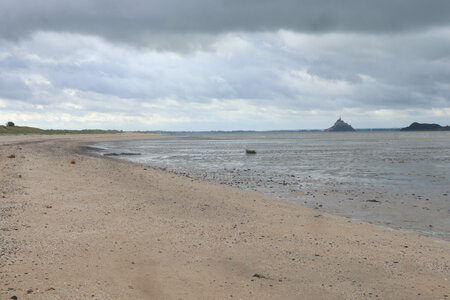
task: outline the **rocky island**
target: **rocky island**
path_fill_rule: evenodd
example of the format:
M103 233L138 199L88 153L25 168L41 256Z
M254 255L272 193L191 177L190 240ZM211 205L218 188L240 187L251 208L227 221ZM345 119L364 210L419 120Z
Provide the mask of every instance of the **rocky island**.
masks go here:
M339 116L339 118L332 127L329 128L324 131L331 132L346 132L355 131L355 129L349 124L345 122Z
M401 129L401 131L450 131L450 126L442 126L438 124L421 123L415 122L409 126Z

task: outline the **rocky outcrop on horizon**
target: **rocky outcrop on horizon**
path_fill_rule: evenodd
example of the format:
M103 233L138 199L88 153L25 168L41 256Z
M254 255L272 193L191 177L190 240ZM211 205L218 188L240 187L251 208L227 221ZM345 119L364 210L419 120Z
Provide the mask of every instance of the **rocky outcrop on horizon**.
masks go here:
M330 132L348 132L355 131L355 129L349 124L343 121L340 117L335 123L333 126L325 130L325 131Z
M409 126L401 129L401 131L450 131L450 126L445 126L445 127L438 124L421 123L415 122Z

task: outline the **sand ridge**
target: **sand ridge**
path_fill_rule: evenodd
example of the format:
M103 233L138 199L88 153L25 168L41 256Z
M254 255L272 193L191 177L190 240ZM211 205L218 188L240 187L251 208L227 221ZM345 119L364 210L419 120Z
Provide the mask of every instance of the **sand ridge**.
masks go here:
M0 262L0 299L8 299L13 296L32 299L88 298L93 299L369 299L448 299L450 295L450 243L444 241L379 227L297 206L256 193L192 179L139 165L85 154L79 149L83 143L102 140L151 138L156 136L134 133L125 133L117 135L30 136L0 137L0 194L1 257Z

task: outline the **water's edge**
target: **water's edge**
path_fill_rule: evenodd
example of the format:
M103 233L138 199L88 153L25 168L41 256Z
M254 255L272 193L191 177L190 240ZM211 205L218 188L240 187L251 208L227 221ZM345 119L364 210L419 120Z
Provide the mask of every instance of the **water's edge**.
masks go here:
M178 169L177 166L171 168L159 166L143 159L139 160L137 152L118 152L119 155L110 158L124 160L157 169L191 178L214 182L243 189L256 191L291 203L325 212L358 220L398 230L412 232L449 241L450 235L447 222L439 220L448 216L439 205L448 203L446 199L437 206L433 206L434 199L415 193L400 193L367 186L356 185L343 187L339 182L332 182L324 188L318 188L313 181L305 182L301 178L288 174L283 178L272 178L268 181L264 181L266 174L262 174L257 170L235 168L231 170L212 172L200 172L194 168L189 169L183 168ZM106 152L115 153L112 148L104 147L106 143L91 143L82 148L84 152L103 157ZM433 211L435 215L440 213L439 218L434 217L432 212L427 215L423 214L421 210L426 212ZM120 153L131 154L135 155L120 155ZM175 137L170 136L163 139L170 139ZM133 141L138 143L147 141ZM408 214L403 213L407 210Z

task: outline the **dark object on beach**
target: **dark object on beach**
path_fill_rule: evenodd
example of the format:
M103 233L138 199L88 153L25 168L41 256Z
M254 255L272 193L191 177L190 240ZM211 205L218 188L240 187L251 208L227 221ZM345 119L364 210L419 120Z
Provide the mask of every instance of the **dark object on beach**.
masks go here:
M102 155L106 156L118 156L121 154L115 153L106 153Z
M131 153L124 152L120 153L108 153L102 154L105 156L126 156L141 155L141 153Z
M268 279L266 276L256 273L251 277L254 277L264 279Z
M332 127L329 128L324 131L331 132L350 132L355 131L351 125L345 122L339 116L339 118Z
M75 160L71 160L71 164L76 164L76 161Z
M401 131L450 131L450 126L445 126L445 127L438 124L421 123L415 122L409 126L401 129Z
M16 157L15 154L10 154L12 155L7 156L7 158L15 158Z
M370 200L366 200L366 202L379 203L381 202L379 200L371 199Z
M101 151L106 149L98 147L90 146L82 146L81 148L86 150L93 151Z
M14 127L15 126L14 122L10 121L6 123L6 126L9 127Z
M257 151L253 150L246 149L246 154L256 154L256 152Z

